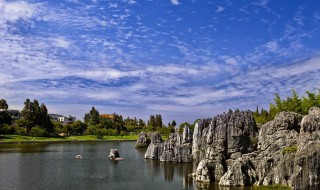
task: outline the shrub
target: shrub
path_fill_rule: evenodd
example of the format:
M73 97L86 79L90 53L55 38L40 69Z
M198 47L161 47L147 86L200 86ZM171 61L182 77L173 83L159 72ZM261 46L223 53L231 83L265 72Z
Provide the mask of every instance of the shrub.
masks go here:
M27 129L23 127L16 127L16 129L15 134L25 136L27 135Z
M101 129L97 129L94 131L94 135L98 138L96 139L103 139L104 133L102 132L105 132Z
M36 137L44 137L49 135L47 133L46 130L43 129L37 126L38 127L33 127L31 130L31 136Z
M14 134L15 132L15 128L12 126L6 124L5 123L1 129L0 127L0 133L3 134Z
M283 148L281 152L282 154L283 155L287 153L296 153L297 151L297 146L293 146L291 147L287 147Z
M94 135L96 129L97 128L93 126L89 126L86 130L86 134L89 135Z

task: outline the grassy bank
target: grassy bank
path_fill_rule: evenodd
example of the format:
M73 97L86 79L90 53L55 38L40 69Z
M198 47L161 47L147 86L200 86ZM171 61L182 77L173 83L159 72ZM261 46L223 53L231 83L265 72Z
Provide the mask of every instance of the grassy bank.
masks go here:
M64 137L34 137L15 135L0 135L0 143L11 143L30 142L56 142L63 141L61 142L68 141L109 141L126 140L130 140L134 141L138 139L138 137L137 135L117 136L104 136L102 140L98 140L95 135L72 136Z

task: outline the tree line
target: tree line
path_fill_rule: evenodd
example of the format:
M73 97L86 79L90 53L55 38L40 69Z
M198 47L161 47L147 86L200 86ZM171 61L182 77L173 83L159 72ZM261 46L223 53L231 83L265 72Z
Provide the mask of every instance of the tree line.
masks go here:
M320 107L320 89L317 90L319 91L314 92L306 91L306 95L302 96L299 96L296 91L293 89L291 91L291 96L289 96L283 99L282 100L278 93L274 94L274 102L270 104L269 109L269 110L262 109L260 111L257 105L257 109L254 112L254 117L257 123L259 123L263 124L274 119L276 115L277 114L282 111L286 111L295 112L304 115L308 114L309 109L312 107Z
M86 133L91 135L95 135L99 138L101 138L105 135L109 136L120 135L137 134L142 131L146 132L157 131L163 135L169 135L170 133L175 131L175 126L170 125L166 126L163 123L161 114L154 115L150 115L149 121L146 122L142 119L134 117L134 118L127 117L126 119L123 119L123 116L115 113L109 115L107 114L100 114L98 110L93 106L89 112L85 114L84 118L84 122L88 127ZM172 122L175 123L174 119Z
M162 116L160 114L150 115L149 120L146 122L142 119L128 117L124 120L122 115L114 113L112 114L100 114L98 110L94 107L87 113L85 113L83 122L79 120L62 125L60 121L52 121L49 115L45 103L40 103L36 100L30 101L30 99L26 99L24 103L24 107L21 112L21 116L18 120L13 120L8 108L9 107L5 99L0 99L0 134L12 134L32 136L57 136L62 134L67 135L96 135L98 139L106 136L113 136L133 134L137 134L143 131L147 132L156 131L163 135L169 135L170 133L175 131L176 121L169 122L167 126L163 124Z

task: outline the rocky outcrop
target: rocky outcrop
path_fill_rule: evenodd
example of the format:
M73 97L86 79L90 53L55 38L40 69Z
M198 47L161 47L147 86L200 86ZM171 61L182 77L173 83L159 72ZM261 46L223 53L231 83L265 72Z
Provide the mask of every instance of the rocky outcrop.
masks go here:
M153 142L151 139L151 144L149 145L147 150L145 154L145 158L150 159L160 159L160 161L173 162L192 162L192 149L191 145L192 137L190 129L186 126L184 129L182 135L177 132L170 134L169 138L166 141L162 142Z
M181 136L178 132L170 134L168 140L164 141L162 151L160 155L160 161L175 162L192 162L192 150L190 142L190 135L188 131L189 131L189 127L185 127L182 135Z
M120 157L119 153L117 149L110 149L110 152L108 157L110 158L108 159L115 159Z
M219 185L226 186L245 186L250 185L256 182L257 181L257 177L253 165L249 159L243 158L242 157L237 159L224 175L222 176L220 180Z
M291 181L292 181L291 185L296 189L320 189L320 108L314 107L309 110L309 114L302 119L301 124L300 136L299 137L297 153L295 154L294 165L294 169Z
M150 136L150 139L151 143L149 145L145 154L145 158L148 159L159 159L160 155L162 151L162 140L161 135L157 132L153 132L148 134L148 136Z
M139 136L135 145L135 148L147 148L149 145L151 141L150 137L148 137L148 134L144 132L141 132L139 135Z
M267 185L278 184L290 186L294 189L320 189L320 115L320 108L311 108L308 115L304 116L290 112L282 112L277 115L274 120L263 125L259 132L258 141L258 150L248 154L244 154L228 168L228 170L221 179L219 184L228 186L261 185ZM247 166L249 162L250 167Z
M196 171L196 180L201 181L209 181L220 180L227 170L227 167L233 163L237 158L241 157L242 154L252 152L256 147L255 140L258 130L251 111L236 111L216 116L211 120L203 120L200 122L196 123L193 138L193 143L192 148L193 158L197 160L202 159L199 164Z
M219 181L219 185L224 186L270 185L277 184L286 185L299 190L308 189L315 190L320 188L320 108L311 108L308 115L304 116L291 112L282 112L276 115L275 119L261 126L259 132L251 111L238 111L221 114L211 119L203 119L195 124L193 135L187 126L182 134L174 133L165 141L155 140L151 139L151 143L148 147L145 157L152 159L160 159L161 161L176 162L189 162L193 160L199 163L193 174L195 180L199 182L208 182Z

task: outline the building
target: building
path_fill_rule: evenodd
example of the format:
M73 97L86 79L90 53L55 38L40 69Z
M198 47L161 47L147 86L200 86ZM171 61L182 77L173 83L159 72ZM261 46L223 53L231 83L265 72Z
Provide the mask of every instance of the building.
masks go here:
M112 119L115 117L111 114L100 114L101 119L102 118L108 119Z
M76 117L74 117L70 115L65 116L58 114L49 114L49 115L51 119L51 121L56 121L57 123L57 121L61 123L63 125L67 125L65 124L71 123L76 121Z

